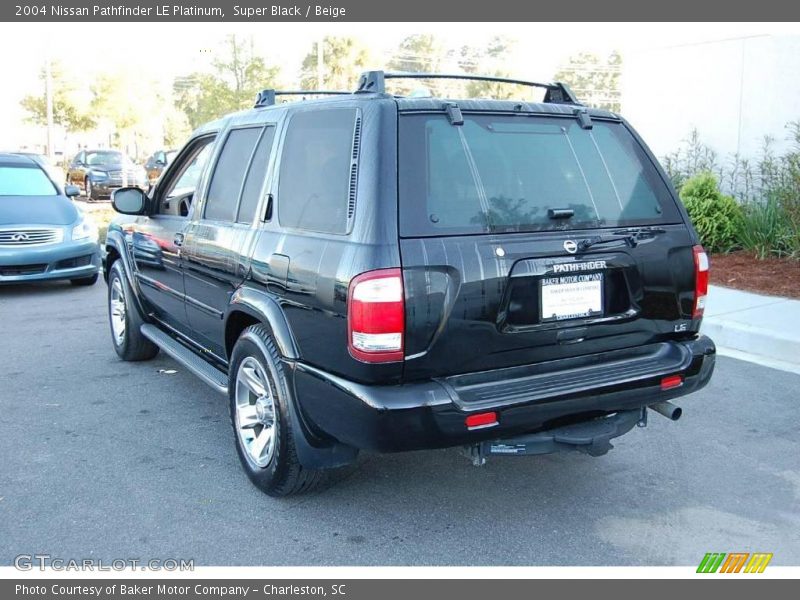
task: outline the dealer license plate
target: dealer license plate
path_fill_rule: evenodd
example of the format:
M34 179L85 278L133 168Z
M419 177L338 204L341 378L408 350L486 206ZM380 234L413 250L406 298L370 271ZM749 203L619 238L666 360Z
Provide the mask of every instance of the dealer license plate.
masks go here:
M541 321L557 321L598 316L603 314L603 273L586 273L584 274L545 278L541 279L541 290L540 315Z

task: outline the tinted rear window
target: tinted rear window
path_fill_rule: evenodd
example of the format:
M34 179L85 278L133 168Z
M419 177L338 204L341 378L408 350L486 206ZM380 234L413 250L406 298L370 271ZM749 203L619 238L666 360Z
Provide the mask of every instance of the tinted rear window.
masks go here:
M278 211L279 221L282 226L328 233L343 234L347 232L348 200L356 109L341 108L297 113L291 118L285 140L281 160L278 201Z
M680 222L680 216L668 189L641 147L622 124L595 120L592 129L582 129L575 119L521 116L465 115L464 126L452 126L444 115L402 115L400 123L400 153L399 178L401 235L415 236L525 231L564 228L592 228ZM575 215L567 220L550 220L547 209L572 209Z

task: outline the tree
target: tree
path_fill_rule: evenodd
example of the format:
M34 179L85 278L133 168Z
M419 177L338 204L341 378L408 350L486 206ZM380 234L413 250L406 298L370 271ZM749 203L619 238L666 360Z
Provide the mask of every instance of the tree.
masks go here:
M213 73L197 72L176 78L173 87L177 105L186 114L189 124L193 128L231 112L245 109L252 106L258 93L265 88L275 87L279 71L278 67L268 66L264 58L255 55L252 38L247 43L233 34L226 39L221 58L217 58L213 63Z
M323 89L338 90L354 90L357 82L358 75L366 68L370 60L369 50L359 41L351 37L345 37L325 36L322 41L323 57ZM319 85L317 70L317 41L303 60L301 74L301 84L304 89L317 89Z
M580 101L591 106L602 108L616 112L620 112L620 77L622 61L621 55L615 50L605 59L590 53L580 53L572 56L561 66L554 79L568 84Z
M156 87L141 84L146 73L126 70L117 70L101 74L95 77L92 87L93 98L91 108L99 126L109 132L109 143L127 150L131 155L138 156L143 153L144 149L160 146L163 142L163 120L167 103L165 98Z
M88 102L81 102L80 95L73 79L65 71L59 62L53 61L51 65L52 97L53 103L53 123L64 128L68 132L83 131L93 128L95 124L90 112L84 109L88 107ZM47 126L47 114L45 90L45 69L43 68L40 77L42 84L41 93L24 96L20 104L28 114L26 120L37 125Z
M186 114L176 106L173 92L168 82L149 81L146 86L141 83L147 79L147 71L143 67L138 70L120 69L100 74L93 78L91 109L97 124L96 136L111 145L125 150L133 156L138 157L158 149L176 147L183 143L191 131Z
M230 91L226 83L214 74L196 72L185 76L176 77L173 86L173 90L176 100L176 104L184 113L192 129L237 109L231 106Z
M447 55L440 41L432 34L415 34L405 38L398 47L389 64L391 69L406 72L436 72Z
M388 64L391 70L403 72L428 73L440 72L442 65L448 57L446 50L438 38L431 34L415 34L405 38L398 46ZM392 84L392 91L402 94L407 94L420 87L419 81L411 80L398 80ZM439 80L432 80L426 85L438 94L448 86Z
M187 115L182 111L170 104L170 110L164 115L163 132L163 139L165 148L177 148L182 146L192 131Z
M513 75L504 66L508 61L508 57L516 51L517 40L503 36L495 36L490 41L485 49L468 46L463 47L459 54L459 64L464 72L477 74L508 78ZM530 98L531 94L530 88L504 83L497 83L482 81L469 82L466 89L467 93L470 97L501 99L519 99Z

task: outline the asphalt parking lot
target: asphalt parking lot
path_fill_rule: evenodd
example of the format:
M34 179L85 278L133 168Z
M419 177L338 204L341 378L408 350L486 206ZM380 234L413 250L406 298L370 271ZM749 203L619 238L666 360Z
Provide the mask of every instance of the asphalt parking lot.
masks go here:
M105 307L105 283L90 288L73 288L67 283L0 288L0 564L11 564L17 554L45 553L64 558L193 558L197 565L511 564L515 565L697 565L705 552L757 551L774 552L773 564L800 565L800 376L722 357L710 386L682 402L684 417L675 424L651 412L649 426L617 440L616 449L600 459L572 453L535 458L498 458L477 469L455 450L361 457L357 465L337 475L328 490L285 500L270 499L251 486L238 464L224 400L163 354L150 363L121 363L111 347Z

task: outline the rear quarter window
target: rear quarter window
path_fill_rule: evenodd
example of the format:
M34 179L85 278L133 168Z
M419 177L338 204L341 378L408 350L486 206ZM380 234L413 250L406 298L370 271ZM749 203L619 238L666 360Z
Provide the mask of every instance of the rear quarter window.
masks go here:
M348 201L354 130L357 113L356 109L338 108L295 113L290 120L282 151L277 202L280 226L325 233L346 234L348 224Z
M595 120L592 129L582 129L575 119L525 116L465 115L464 126L452 126L444 115L402 115L400 121L399 141L400 147L399 183L401 235L410 236L486 233L644 225L681 222L680 215L668 189L644 151L624 125L617 122ZM549 219L548 209L569 208L575 214L568 221Z

